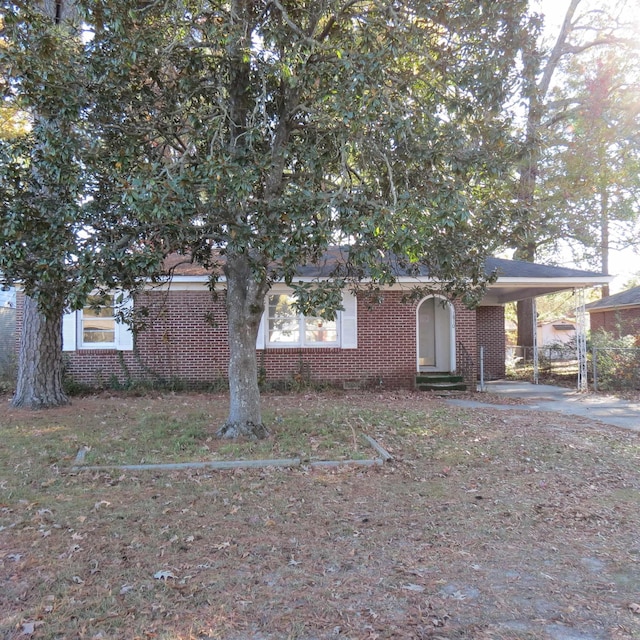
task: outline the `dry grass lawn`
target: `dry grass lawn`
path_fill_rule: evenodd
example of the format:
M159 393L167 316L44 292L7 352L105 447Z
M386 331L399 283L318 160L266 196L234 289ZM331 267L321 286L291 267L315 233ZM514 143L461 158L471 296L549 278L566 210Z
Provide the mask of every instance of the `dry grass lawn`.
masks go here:
M225 414L227 396L198 394L129 396L105 395L75 399L70 408L37 413L12 410L4 397L0 410L0 639L50 639L277 640L425 638L596 640L640 638L640 435L576 418L547 413L457 408L424 394L382 393L266 395L264 413L275 434L267 443L220 443L210 436ZM360 436L370 434L396 457L383 467L310 468L221 471L69 471L80 447L88 446L87 464L108 464L240 458L356 459L375 456Z

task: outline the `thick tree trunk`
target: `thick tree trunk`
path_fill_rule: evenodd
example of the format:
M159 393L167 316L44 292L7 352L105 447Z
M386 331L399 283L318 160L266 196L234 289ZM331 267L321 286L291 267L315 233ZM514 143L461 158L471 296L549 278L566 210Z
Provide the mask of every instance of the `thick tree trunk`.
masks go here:
M534 304L534 299L528 298L517 302L517 342L518 346L524 347L523 354L523 358L527 361L531 360L533 356L532 350L534 342L533 336L536 329L536 319L533 312Z
M62 352L62 307L50 317L46 316L39 312L36 301L25 295L23 323L20 343L16 392L12 401L12 406L39 409L67 405L69 401L63 389L62 380L63 367Z
M229 379L230 405L228 420L217 432L218 437L225 438L247 437L254 439L265 438L270 434L262 422L256 351L256 340L264 305L264 297L268 288L266 276L260 277L252 268L252 257L249 249L237 254L232 249L227 252L227 259L224 269L227 281L227 291L226 304L228 327L229 361L228 375ZM243 156L246 142L244 135L251 107L251 97L250 57L252 22L255 18L256 4L246 0L232 0L230 14L234 24L228 52L230 61L229 94L230 121L232 125L230 129L229 152Z
M256 351L256 340L261 318L264 308L264 297L268 288L265 282L256 282L247 257L242 256L229 256L225 269L227 280L227 295L226 302L228 326L229 360L229 382L230 404L228 420L217 432L218 437L225 438L247 437L253 439L260 439L268 436L269 432L262 422Z
M523 355L525 361L533 357L532 349L534 342L534 332L536 329L536 319L533 312L534 306L534 298L527 298L517 301L516 305L517 313L517 346L525 347ZM531 262L535 261L535 244L529 243L526 248L516 251L514 255L515 259Z
M609 271L609 195L605 185L600 187L600 201L601 211L600 215L601 237L601 271L607 275ZM610 296L610 288L608 284L602 286L602 298Z

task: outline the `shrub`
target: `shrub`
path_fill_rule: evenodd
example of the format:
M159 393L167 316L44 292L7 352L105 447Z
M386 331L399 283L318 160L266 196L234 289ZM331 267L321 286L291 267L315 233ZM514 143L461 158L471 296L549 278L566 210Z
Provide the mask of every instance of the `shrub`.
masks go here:
M612 334L604 331L599 331L592 334L590 343L592 360L592 370L595 374L594 382L599 390L634 389L640 389L640 348L636 348L634 335L616 337Z

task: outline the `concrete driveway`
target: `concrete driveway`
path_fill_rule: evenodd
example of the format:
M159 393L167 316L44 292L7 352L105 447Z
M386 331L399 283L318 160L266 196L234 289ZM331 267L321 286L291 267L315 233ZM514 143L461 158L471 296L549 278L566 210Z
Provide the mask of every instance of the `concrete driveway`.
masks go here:
M613 396L607 396L584 393L580 393L575 390L548 385L535 385L527 382L511 381L492 381L485 384L487 393L525 399L529 402L525 405L506 405L494 404L495 397L491 404L482 402L482 393L477 394L478 400L469 401L450 399L450 403L458 406L475 407L488 407L509 410L549 411L585 417L608 424L640 432L640 401L631 401Z

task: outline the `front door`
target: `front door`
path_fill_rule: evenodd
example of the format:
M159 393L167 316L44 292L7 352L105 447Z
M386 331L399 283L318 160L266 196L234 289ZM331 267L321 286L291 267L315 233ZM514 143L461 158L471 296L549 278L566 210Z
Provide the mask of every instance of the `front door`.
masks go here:
M441 298L431 297L423 300L420 304L417 311L417 337L418 359L418 371L442 371L451 372L455 370L453 312L452 305Z

